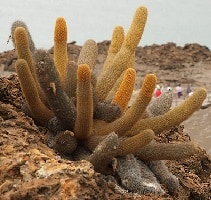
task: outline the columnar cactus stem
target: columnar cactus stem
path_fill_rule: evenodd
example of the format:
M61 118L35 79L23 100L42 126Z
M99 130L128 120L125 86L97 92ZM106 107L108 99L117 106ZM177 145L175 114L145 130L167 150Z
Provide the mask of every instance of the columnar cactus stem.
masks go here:
M145 146L153 140L155 135L154 134L152 130L148 129L147 129L132 137L128 137L128 138L122 140L117 148L116 153L115 151L115 156L125 156L131 154L133 154L139 151Z
M91 68L89 69L94 70L96 64L98 52L97 45L95 41L90 39L91 40L87 40L82 47L81 51L78 58L78 65L82 64L86 64Z
M95 107L94 114L94 118L100 120L102 120L106 122L112 122L114 121L122 115L122 111L120 107L119 106L106 101L104 102L97 102L96 106Z
M109 67L114 58L121 48L121 46L124 40L124 30L122 26L116 26L113 31L112 36L111 43L108 50L108 54L102 69L103 71L108 70L109 70Z
M106 100L111 101L113 100L111 99L113 99L121 84L123 80L125 74L127 70L128 69L124 70L117 80L116 81L114 85L110 91L109 92L106 98ZM128 68L133 68L134 61L135 57L135 52L133 56L132 55L130 61L129 61L127 69Z
M44 50L38 50L35 52L35 56L37 67L37 73L39 80L39 82L48 99L49 105L51 109L54 113L55 115L62 125L63 129L73 130L75 122L76 116L76 110L75 106L71 100L68 97L63 90L62 85L60 81L58 72L55 67L52 59L49 54L49 53Z
M75 123L74 132L77 139L79 139L84 140L88 138L91 132L93 125L93 97L91 81L91 72L89 66L86 64L82 64L78 66L77 79L77 115Z
M24 27L17 27L14 32L14 38L16 46L16 51L18 55L18 59L24 59L27 63L32 75L38 91L40 98L43 102L43 103L47 105L47 101L45 95L41 89L36 77L36 74L35 63L33 59L31 50L30 49L31 47L34 51L33 47L29 46L33 44L33 41L30 41L31 38L29 38L29 32L28 34Z
M136 74L135 70L132 68L128 68L125 73L123 79L123 80L120 86L115 95L114 100L113 98L112 103L118 105L122 110L123 112L127 107L127 106L132 94L135 82L135 78Z
M33 41L30 33L26 24L22 21L16 21L12 24L11 31L12 39L14 47L15 49L16 47L16 43L14 37L15 29L18 27L22 27L24 28L26 32L28 37L29 47L29 48L32 53L34 52L36 48L35 49L35 45Z
M57 17L54 33L54 62L57 69L59 73L62 84L63 84L65 79L66 73L66 67L68 62L67 47L67 28L65 19L61 17L59 17L58 19Z
M171 143L173 144L167 143L151 143L142 148L140 151L135 153L135 154L139 159L144 160L179 160L190 157L191 156L200 152L200 150L198 146L195 143L191 142L187 142L185 143Z
M27 63L24 59L18 59L16 62L16 69L20 82L23 93L29 107L29 109L34 119L40 124L44 126L46 126L49 120L54 117L54 116L53 112L46 107L45 104L43 104L40 98L38 93L37 86L32 75Z
M142 161L137 162L136 158L132 155L128 155L125 157L126 158L122 157L117 158L117 164L116 171L120 178L121 182L125 189L130 190L128 191L134 192L140 194L147 194L151 193L156 194L163 194L164 192L162 189L155 176L149 169Z
M145 78L138 96L134 102L131 106L125 113L124 115L113 122L111 123L105 124L103 127L101 123L96 123L95 125L93 134L95 135L96 134L105 135L113 131L119 135L124 135L126 131L128 131L138 120L144 112L146 109L152 97L154 89L156 85L156 76L153 74L147 74Z
M134 53L137 46L141 38L145 25L147 17L147 9L144 7L139 7L136 11L132 23L128 32L125 38L120 50L116 55L111 64L109 68L111 70L106 70L102 73L99 75L98 80L96 88L96 92L97 96L100 101L104 100L113 86L117 79L121 74L128 66L128 63L131 57Z
M123 78L125 74L126 70L124 70L117 80L112 88L108 94L106 98L106 101L112 101L121 84L123 80Z
M157 160L153 161L146 161L144 162L150 169L155 175L158 180L163 184L164 184L170 194L173 194L178 190L179 186L179 181L177 177L171 173L163 160Z
M26 30L22 27L18 27L15 29L14 36L16 46L16 50L18 55L18 59L23 59L27 62L33 77L36 82L36 80L35 63L34 63L30 49L29 42Z
M103 136L95 135L94 136L90 136L87 140L84 141L84 145L92 152L94 151L97 146L98 146L100 142L104 140L107 136Z
M128 63L128 68L133 68L134 67L135 57L135 52L134 52L131 57Z
M64 89L69 98L73 97L76 98L77 81L77 73L78 67L77 63L76 63L73 61L69 61L67 65L66 71L66 75L64 85Z
M123 80L123 78L127 70L128 69L124 70L117 80L116 81L113 87L112 88L109 92L106 98L106 100L111 101L114 97L120 86ZM131 57L129 62L128 63L128 67L126 68L133 68L135 56L135 52Z
M149 143L154 139L154 135L153 131L148 129L149 130L145 130L135 136L131 137L121 137L119 138L119 142L115 149L115 150L112 151L112 156L116 157L119 156L124 156L138 152L145 146ZM85 142L85 146L86 146L91 150L89 151L93 151L107 136L93 136L89 138ZM110 143L106 144L109 145L109 144Z
M168 111L169 111L172 105L173 100L173 96L172 92L164 92L166 93L162 93L159 97L153 99L153 100L150 104L147 109L147 113L148 113L150 117L156 116L164 114Z
M207 91L203 88L200 88L195 91L193 95L192 95L177 106L172 109L166 113L165 114L149 118L141 119L128 131L127 131L126 135L136 135L139 131L147 129L152 129L155 133L156 135L160 133L165 130L167 130L173 127L177 126L193 114L196 110L200 108L201 105L205 99L207 95Z
M108 170L108 164L111 163L113 157L113 153L116 149L119 143L118 138L118 136L113 132L104 138L101 142L95 149L92 155L90 156L89 161L93 164L96 171L102 173L110 173L110 170Z

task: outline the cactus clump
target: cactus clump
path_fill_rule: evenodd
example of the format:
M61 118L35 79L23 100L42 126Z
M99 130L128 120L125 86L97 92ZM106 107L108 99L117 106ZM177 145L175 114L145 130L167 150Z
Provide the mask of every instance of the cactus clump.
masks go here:
M16 69L24 96L26 101L25 108L39 125L47 127L51 133L48 142L49 146L62 155L71 155L74 160L87 159L93 164L96 171L106 174L115 172L119 177L123 187L133 192L144 194L149 193L160 194L165 193L159 183L164 184L170 193L174 193L178 187L178 179L170 173L162 160L186 158L199 152L199 147L191 142L179 144L164 144L155 142L154 137L162 132L180 124L199 108L206 97L206 89L200 88L190 97L176 107L171 109L172 94L164 94L158 99L151 101L156 84L156 74L146 74L138 95L130 107L128 105L134 86L136 73L133 66L135 51L143 33L147 18L147 8L139 7L136 11L128 33L124 36L124 29L120 26L115 27L107 58L101 73L97 78L94 72L97 56L97 46L94 40L87 40L83 46L77 64L68 57L67 46L67 31L65 19L60 17L56 21L54 36L54 53L53 58L47 50L35 49L34 44L26 25L20 21L13 23L12 28L13 41L18 57L16 64Z

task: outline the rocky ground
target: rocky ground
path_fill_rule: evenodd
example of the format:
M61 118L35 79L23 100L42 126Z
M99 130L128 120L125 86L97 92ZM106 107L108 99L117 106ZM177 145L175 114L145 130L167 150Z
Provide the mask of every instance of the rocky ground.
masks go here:
M5 76L14 72L14 64L16 56L14 51L0 53L0 73L3 75L0 78L0 199L6 200L9 199L112 199L186 199L211 199L211 160L204 148L201 148L201 154L181 161L167 161L167 164L172 173L179 178L180 186L179 190L174 196L167 193L161 196L153 195L140 195L131 193L122 189L114 176L105 176L94 171L92 165L86 161L71 161L62 158L51 149L46 146L46 140L47 131L45 128L36 126L31 118L27 117L21 111L21 106L24 100L21 92L19 83L16 75ZM156 73L158 79L158 83L164 86L169 84L174 88L177 83L181 83L184 88L189 84L194 88L201 86L205 87L211 92L211 53L209 49L203 46L196 44L188 44L183 47L178 47L173 43L169 43L164 45L155 45L137 48L135 60L135 66L137 73L136 90L140 87L142 80L146 73ZM210 145L209 141L210 135L210 112L211 107L207 106L206 108L197 112L191 121L186 122L185 127L182 125L171 130L167 133L162 133L155 139L159 142L185 142L193 139L190 133L198 127L198 132L206 128L206 133L202 134L198 133L200 139L206 135L209 147ZM105 41L98 44L99 53L96 70L96 73L100 73L100 69L106 57L106 54L110 41ZM68 46L69 52L73 60L77 60L81 47L70 43ZM199 125L202 120L203 124Z

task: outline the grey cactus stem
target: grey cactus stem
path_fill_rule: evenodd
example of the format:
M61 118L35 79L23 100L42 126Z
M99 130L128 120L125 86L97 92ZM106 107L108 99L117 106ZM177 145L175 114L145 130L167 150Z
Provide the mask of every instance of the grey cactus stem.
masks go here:
M14 33L16 28L19 27L23 27L26 31L28 38L30 51L33 53L35 50L36 49L35 46L34 42L27 26L23 21L18 20L14 22L13 23L11 27L11 34L14 48L16 48L15 44Z
M111 163L114 154L113 154L116 149L118 145L118 136L113 132L104 138L100 144L96 147L92 155L90 156L89 161L93 164L96 171L102 173L106 174L107 173L111 173L111 170L108 169L108 164Z
M138 152L135 153L135 154L139 159L144 160L179 160L190 157L191 156L195 154L200 153L200 149L199 148L196 144L192 142L180 143L154 143L152 142L144 147Z
M36 69L38 76L39 82L48 99L49 104L55 115L60 122L63 128L64 129L73 130L75 122L76 116L76 110L75 106L71 100L68 97L63 90L59 77L59 75L54 65L54 63L48 52L44 50L37 50L35 53L36 64L37 68Z
M158 194L163 194L164 192L161 187L156 178L154 175L145 164L141 161L137 162L136 158L132 155L128 155L125 157L121 157L117 158L117 165L115 169L121 180L121 182L125 189L129 190L129 191L141 194L151 194L149 193Z
M78 67L77 63L76 63L73 61L69 61L67 65L66 71L66 75L64 83L64 89L69 98L73 97L76 98L77 79L77 71Z
M145 161L145 163L155 175L160 182L165 185L165 186L170 194L173 194L177 192L179 187L179 181L177 177L171 173L163 160L156 160L154 161Z

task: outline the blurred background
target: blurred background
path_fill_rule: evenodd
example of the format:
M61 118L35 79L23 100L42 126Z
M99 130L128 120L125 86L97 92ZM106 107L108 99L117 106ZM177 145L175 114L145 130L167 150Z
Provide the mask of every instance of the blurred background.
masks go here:
M68 42L75 41L81 46L87 39L93 39L97 42L101 42L104 40L110 40L113 28L117 25L122 25L127 31L136 8L141 5L147 6L149 12L149 16L143 37L140 44L142 46L154 44L161 44L169 42L174 42L178 45L183 45L187 43L198 43L206 46L211 49L211 0L205 0L201 1L197 0L179 0L175 1L163 0L131 0L108 0L104 1L94 0L22 0L15 1L13 0L1 1L0 14L0 52L13 49L12 43L6 44L9 36L11 24L16 20L21 20L26 23L38 48L50 48L53 44L53 33L56 18L60 16L65 18L68 26Z

